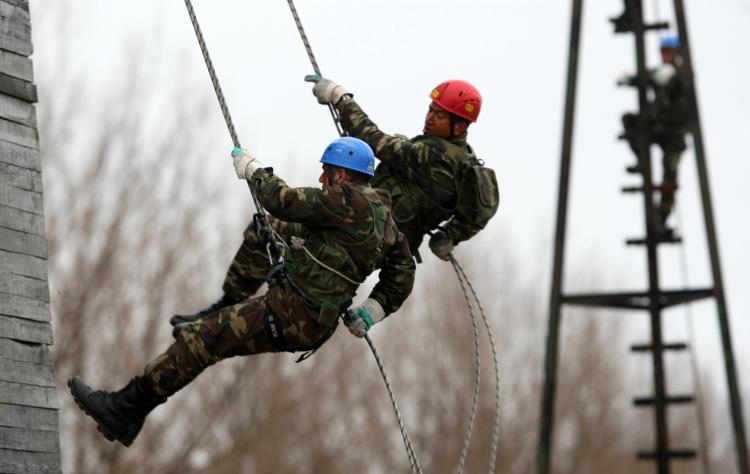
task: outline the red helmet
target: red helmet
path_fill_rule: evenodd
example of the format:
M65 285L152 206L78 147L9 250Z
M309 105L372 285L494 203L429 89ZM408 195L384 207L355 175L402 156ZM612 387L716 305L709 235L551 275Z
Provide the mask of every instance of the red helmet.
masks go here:
M476 122L481 108L482 100L481 96L478 90L466 81L458 80L448 80L435 87L430 94L432 101L449 112L471 122Z

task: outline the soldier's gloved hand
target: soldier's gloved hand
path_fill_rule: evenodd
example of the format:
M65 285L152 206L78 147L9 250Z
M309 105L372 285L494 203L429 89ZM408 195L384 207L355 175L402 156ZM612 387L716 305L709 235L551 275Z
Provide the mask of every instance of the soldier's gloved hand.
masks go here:
M454 244L451 238L442 230L439 230L433 233L429 241L429 246L433 253L439 258L448 261L454 248Z
M626 86L630 85L631 81L631 75L626 72L622 72L618 77L616 83L619 86Z
M236 146L231 153L233 160L236 173L239 179L250 179L253 174L259 169L266 168L267 165L253 156L247 151Z
M333 104L334 106L338 104L344 96L352 97L353 95L342 86L328 79L323 78L319 76L307 76L305 80L316 83L313 87L313 93L320 104Z
M344 318L345 325L354 336L359 337L364 337L369 329L376 323L380 321L384 318L385 314L384 310L378 301L368 298L359 306L352 309L348 310Z

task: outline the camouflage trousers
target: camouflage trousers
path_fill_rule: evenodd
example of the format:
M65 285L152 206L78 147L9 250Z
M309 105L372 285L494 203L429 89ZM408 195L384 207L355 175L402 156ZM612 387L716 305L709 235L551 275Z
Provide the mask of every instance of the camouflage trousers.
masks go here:
M158 395L168 397L187 385L209 366L227 358L277 351L266 330L263 317L270 312L274 315L281 329L287 350L307 350L317 347L332 335L334 329L320 324L315 320L318 310L307 305L286 280L282 279L280 283L272 288L263 296L248 299L232 306L228 306L191 324L179 334L176 340L166 351L149 362L145 367L144 375L151 383Z
M243 301L254 295L263 284L271 266L265 241L259 234L252 220L244 233L244 239L229 268L223 286L223 290L227 300L234 303ZM293 235L304 238L306 231L301 224L286 222L270 217L270 224L274 231L288 243Z

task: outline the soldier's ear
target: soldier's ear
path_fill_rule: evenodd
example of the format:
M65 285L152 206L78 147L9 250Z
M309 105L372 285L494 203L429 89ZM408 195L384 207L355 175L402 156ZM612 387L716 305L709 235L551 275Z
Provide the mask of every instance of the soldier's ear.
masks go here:
M464 121L459 120L454 124L453 131L453 135L455 136L459 136L466 132L467 128L468 130L469 123Z

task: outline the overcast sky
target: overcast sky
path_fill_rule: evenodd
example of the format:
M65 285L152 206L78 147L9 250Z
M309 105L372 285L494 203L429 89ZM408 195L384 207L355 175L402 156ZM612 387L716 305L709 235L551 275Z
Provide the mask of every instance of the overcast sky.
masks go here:
M480 254L492 266L493 247L511 248L526 265L526 279L541 272L546 304L557 192L570 2L559 0L502 1L498 0L298 0L297 6L323 73L348 88L368 113L387 133L419 134L432 87L447 78L463 78L477 85L485 98L479 122L471 127L469 139L480 157L498 173L501 187L501 211L479 238L461 246L459 255ZM569 290L638 290L646 287L645 251L624 246L624 239L644 234L641 198L620 194L620 186L639 182L623 170L633 159L625 144L614 139L620 132L619 115L637 104L634 91L614 87L616 76L635 67L632 36L612 34L607 18L620 13L622 1L586 1L568 233L567 276L596 264L598 278L578 277L565 287ZM312 71L285 1L195 0L195 6L243 145L269 163L295 186L317 183L319 154L335 134L327 109L316 103L302 77ZM750 335L750 291L748 206L750 202L748 135L750 128L750 0L686 1L724 275L737 357L746 375ZM32 19L44 21L66 10L75 26L65 38L49 34L49 29L35 32L35 68L40 72L52 59L44 54L58 41L71 41L78 52L71 68L87 71L94 85L105 91L111 81L127 77L128 71L116 68L123 45L161 33L152 53L154 87L161 91L189 78L205 93L212 90L182 1L31 0ZM681 188L677 197L683 220L690 281L697 286L711 284L693 156L687 152L680 170ZM247 206L247 187L233 179L227 153L232 147L217 106L206 120L206 130L219 130L212 166L222 166L241 206ZM700 361L721 361L713 302L697 306ZM668 287L682 286L679 248L662 250L663 283ZM684 335L683 311L668 312L668 339ZM644 3L648 15L672 13L668 1ZM649 63L658 63L657 34L650 39ZM498 284L509 277L497 266ZM643 316L634 323L646 328ZM750 380L742 381L747 393Z

